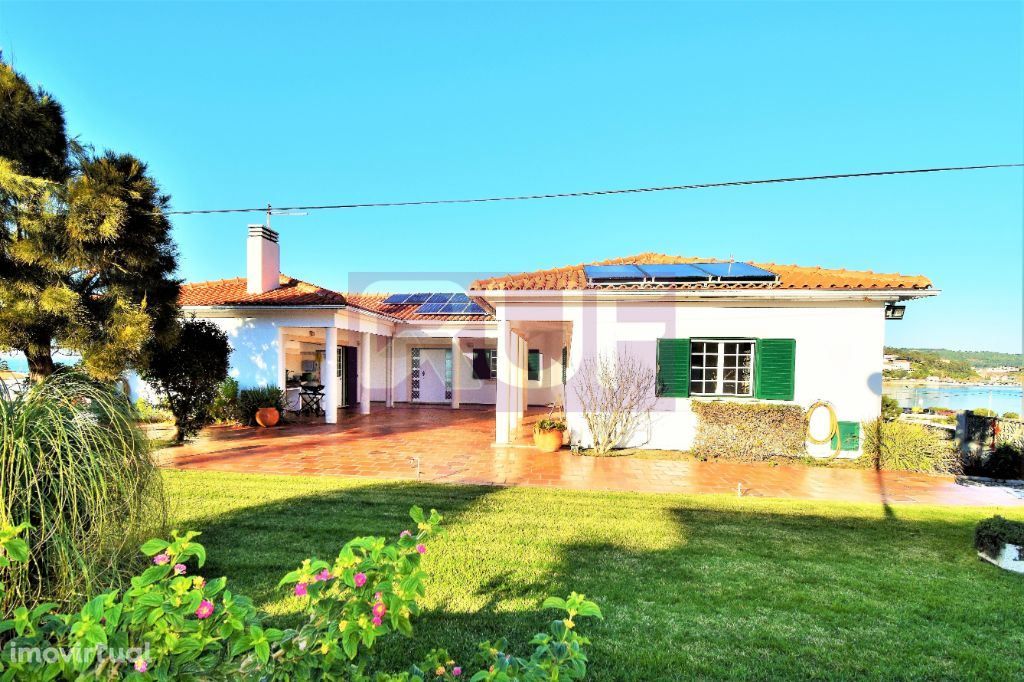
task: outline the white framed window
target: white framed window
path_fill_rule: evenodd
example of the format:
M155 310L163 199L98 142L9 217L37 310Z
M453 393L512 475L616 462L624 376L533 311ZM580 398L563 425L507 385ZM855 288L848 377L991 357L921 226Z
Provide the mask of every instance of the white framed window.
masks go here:
M690 394L710 396L751 396L753 385L753 357L755 344L753 340L692 339L690 347Z

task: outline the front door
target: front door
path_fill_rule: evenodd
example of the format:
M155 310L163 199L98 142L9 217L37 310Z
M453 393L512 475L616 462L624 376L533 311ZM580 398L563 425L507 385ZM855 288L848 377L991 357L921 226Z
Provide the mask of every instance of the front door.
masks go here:
M441 403L448 402L448 359L450 349L434 348L413 349L413 401L424 403Z

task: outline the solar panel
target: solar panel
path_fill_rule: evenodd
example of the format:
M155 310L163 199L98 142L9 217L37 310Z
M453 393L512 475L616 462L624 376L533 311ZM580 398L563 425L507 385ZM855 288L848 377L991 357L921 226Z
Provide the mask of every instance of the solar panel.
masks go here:
M411 294L394 294L385 299L384 302L385 304L394 305L404 304L410 298Z
M452 303L426 303L418 307L415 313L426 315L485 315L486 311L475 302L469 301L470 302Z
M694 265L712 276L725 280L756 281L773 281L777 278L774 273L745 262L726 262L722 263L695 263Z
M449 302L452 303L469 303L470 301L468 295L461 293L457 293L452 296Z
M584 266L584 271L588 281L597 282L614 282L643 281L645 278L645 272L635 265L627 264L622 265L588 265Z
M435 293L428 298L427 303L448 303L454 294L448 293Z
M426 303L428 299L431 295L430 293L417 293L409 296L409 298L404 302L407 304L419 304Z
M690 264L643 264L638 267L646 273L649 277L659 281L674 281L678 282L689 281L705 281L709 279L709 274L700 268Z

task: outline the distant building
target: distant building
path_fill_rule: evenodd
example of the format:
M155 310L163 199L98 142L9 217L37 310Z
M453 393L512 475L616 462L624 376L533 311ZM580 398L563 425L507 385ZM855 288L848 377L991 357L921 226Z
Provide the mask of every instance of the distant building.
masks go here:
M911 364L909 360L890 354L885 354L883 357L883 370L888 371L911 371Z

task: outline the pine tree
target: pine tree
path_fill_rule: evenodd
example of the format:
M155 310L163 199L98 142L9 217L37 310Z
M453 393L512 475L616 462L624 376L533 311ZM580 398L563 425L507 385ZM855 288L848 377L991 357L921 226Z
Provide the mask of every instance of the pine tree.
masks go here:
M53 348L81 353L85 369L98 378L113 379L127 368L145 366L147 354L175 333L179 281L173 277L178 257L165 212L169 202L140 160L128 154L96 153L68 140L62 107L45 91L31 86L24 77L0 61L0 350L16 350L25 353L33 381L54 372Z

